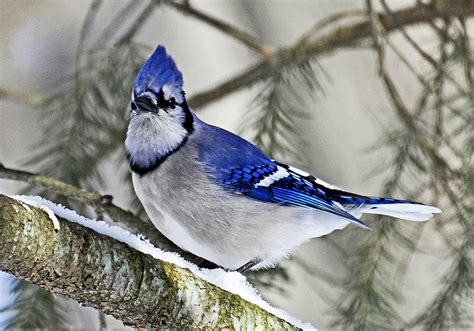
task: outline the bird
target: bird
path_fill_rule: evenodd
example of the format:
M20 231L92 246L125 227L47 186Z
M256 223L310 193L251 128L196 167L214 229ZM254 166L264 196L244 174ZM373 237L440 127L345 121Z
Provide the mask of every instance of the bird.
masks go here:
M412 221L426 221L441 210L435 207L415 202L375 196L365 196L347 192L299 169L271 159L257 147L240 136L202 121L188 105L183 87L183 75L163 45L159 45L141 68L134 81L125 146L132 175L133 187L147 214L156 228L180 248L227 270L242 272L275 266L297 247L310 239L323 236L352 224L363 229L370 229L360 218L362 214L379 214Z

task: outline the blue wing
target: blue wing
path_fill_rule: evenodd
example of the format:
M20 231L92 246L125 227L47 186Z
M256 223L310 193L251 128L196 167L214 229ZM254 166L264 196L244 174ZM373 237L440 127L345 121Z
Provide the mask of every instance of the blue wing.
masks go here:
M334 190L325 186L318 184L316 178L309 176L303 176L292 170L292 168L280 163L270 161L269 163L243 166L230 170L224 180L224 185L233 190L254 198L260 200L294 206L317 209L317 210L337 215L345 218L349 221L367 229L367 227L364 223L346 211L343 205L335 197Z
M364 223L346 211L339 201L334 200L331 188L318 184L316 178L311 176L303 176L294 171L288 166L272 161L261 150L242 138L222 129L201 122L198 124L207 126L206 130L207 134L200 137L200 158L210 169L212 176L218 184L231 191L244 194L255 199L269 202L314 209L344 217L349 221L363 227L368 228Z

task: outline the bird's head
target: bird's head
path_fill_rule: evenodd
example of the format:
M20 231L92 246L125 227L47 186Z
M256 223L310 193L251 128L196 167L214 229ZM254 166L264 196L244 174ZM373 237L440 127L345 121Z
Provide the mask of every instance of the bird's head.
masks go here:
M143 66L135 79L131 103L130 120L127 133L126 146L132 169L139 172L145 172L155 167L165 158L184 144L188 137L193 131L193 116L186 102L185 94L183 90L183 78L173 59L169 56L163 46L159 46Z

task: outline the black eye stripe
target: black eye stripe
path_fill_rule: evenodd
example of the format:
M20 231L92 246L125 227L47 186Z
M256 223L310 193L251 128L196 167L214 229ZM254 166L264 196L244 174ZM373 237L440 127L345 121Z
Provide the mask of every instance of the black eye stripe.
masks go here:
M167 103L164 97L164 94L162 90L161 89L157 95L157 105L161 108L165 108Z
M178 103L175 97L172 97L168 100L166 99L162 90L157 94L147 90L147 92L153 95L146 95L140 96L133 100L131 104L131 110L134 110L138 108L142 109L142 108L150 110L155 109L164 109L162 110L174 109L178 106L184 107L185 101Z
M164 109L168 108L175 109L176 105L178 105L175 98L173 97L172 97L168 100L166 99L162 90L161 89L157 96L157 104L160 108Z

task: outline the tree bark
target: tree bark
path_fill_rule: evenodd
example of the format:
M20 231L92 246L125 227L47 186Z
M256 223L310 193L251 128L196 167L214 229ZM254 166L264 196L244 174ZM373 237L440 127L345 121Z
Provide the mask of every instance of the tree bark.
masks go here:
M223 290L201 279L188 270L166 262L155 259L109 237L97 233L80 225L60 219L61 228L58 233L54 232L52 224L45 212L32 207L30 212L20 202L0 194L0 269L52 292L61 294L75 300L84 305L93 307L122 321L127 325L138 327L153 328L164 326L181 329L185 328L250 329L297 329L296 327L236 295Z

